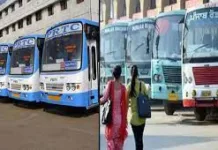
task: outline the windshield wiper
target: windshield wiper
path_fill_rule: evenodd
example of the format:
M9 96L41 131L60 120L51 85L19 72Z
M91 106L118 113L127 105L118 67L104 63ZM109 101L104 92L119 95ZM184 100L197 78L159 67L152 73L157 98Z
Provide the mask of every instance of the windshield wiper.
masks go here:
M196 51L209 45L210 44L205 44L203 45L202 45L193 50L195 52Z
M112 54L116 52L117 51L112 51L105 53L106 54Z
M136 47L134 51L139 51L137 50L145 44L146 43L142 43Z
M203 45L202 45L193 50L194 51L190 58L188 58L189 63L193 58L194 53L195 54L194 52L202 48L204 48L210 44L205 44Z
M165 59L172 61L176 61L180 59L178 59L169 57L165 57Z

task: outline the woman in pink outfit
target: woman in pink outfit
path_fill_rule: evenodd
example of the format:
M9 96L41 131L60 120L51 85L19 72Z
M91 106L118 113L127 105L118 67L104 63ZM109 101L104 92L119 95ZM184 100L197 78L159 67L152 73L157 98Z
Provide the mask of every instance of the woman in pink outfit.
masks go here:
M102 105L103 104L109 99L111 100L112 104L112 120L110 124L106 125L105 134L107 142L107 149L110 150L122 150L123 148L124 142L128 134L127 131L127 113L128 109L127 96L127 92L125 86L121 83L120 79L121 73L121 68L120 66L116 66L113 72L114 80L109 81L108 83L104 94L100 101Z

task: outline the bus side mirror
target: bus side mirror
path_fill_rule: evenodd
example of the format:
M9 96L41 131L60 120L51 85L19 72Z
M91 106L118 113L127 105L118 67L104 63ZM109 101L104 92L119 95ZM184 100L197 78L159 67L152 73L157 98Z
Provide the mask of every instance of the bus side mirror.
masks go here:
M156 39L155 45L158 47L160 38L159 34Z
M9 55L13 54L12 53L13 47L11 47L13 46L9 47Z
M37 46L39 49L43 49L44 41L45 40L39 39L37 41Z
M99 35L97 31L94 29L93 30L91 33L91 38L99 40L97 39L99 39Z

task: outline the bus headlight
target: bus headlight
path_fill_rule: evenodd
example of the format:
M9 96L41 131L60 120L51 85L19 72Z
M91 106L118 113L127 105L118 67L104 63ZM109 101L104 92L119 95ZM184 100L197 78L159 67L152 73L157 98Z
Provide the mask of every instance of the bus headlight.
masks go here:
M71 88L74 92L76 89L76 85L75 84L71 84Z
M40 87L43 91L44 89L44 83L40 83Z
M67 91L71 90L70 89L70 83L67 83L66 86Z
M24 84L23 86L23 90L29 91L28 90L32 89L32 85L30 85Z
M188 81L188 79L185 75L184 77L184 83L186 84Z
M69 90L75 91L75 90L80 88L80 84L76 83L67 83L66 86L67 91L71 91Z
M197 95L196 90L193 90L192 92L192 96L195 97Z
M26 84L26 90L28 91L30 89L28 84L27 86Z
M159 74L154 74L153 78L155 82L161 82L162 80L162 76Z
M23 90L26 90L26 85L23 85Z
M192 83L192 77L189 77L188 80L189 83Z

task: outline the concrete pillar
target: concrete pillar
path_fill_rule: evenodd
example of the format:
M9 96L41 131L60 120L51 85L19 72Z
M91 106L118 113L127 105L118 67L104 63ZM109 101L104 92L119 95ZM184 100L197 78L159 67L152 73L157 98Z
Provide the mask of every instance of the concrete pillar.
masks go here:
M105 7L105 11L104 9L105 13L105 17L104 15L105 19L105 23L107 24L109 19L110 19L110 0L105 0L105 5L104 3Z
M136 0L126 0L127 10L127 17L132 18L132 17L135 12L135 10L137 2Z

